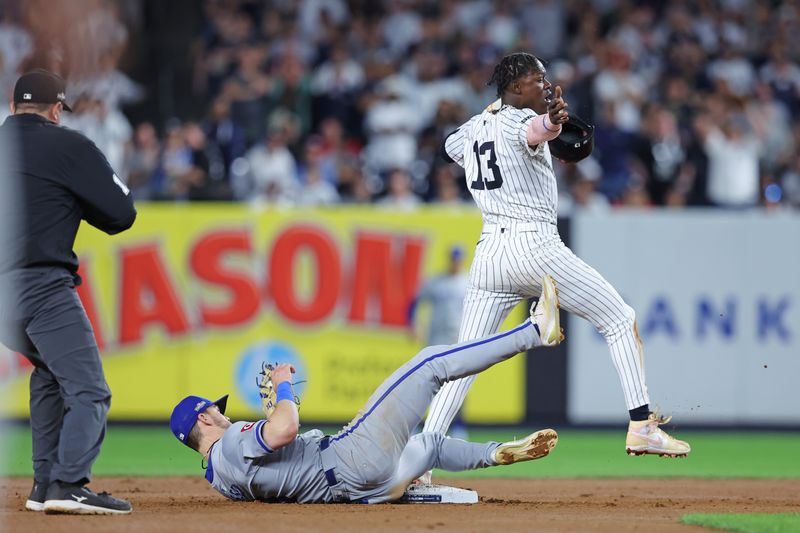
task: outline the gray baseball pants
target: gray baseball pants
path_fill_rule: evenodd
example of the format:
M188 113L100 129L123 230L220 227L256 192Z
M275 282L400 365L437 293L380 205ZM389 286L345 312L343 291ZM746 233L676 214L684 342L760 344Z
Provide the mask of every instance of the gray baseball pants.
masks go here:
M10 349L24 354L36 366L30 378L30 420L32 433L34 478L37 482L48 483L57 480L70 483L87 483L91 477L91 468L98 455L105 435L107 414L110 406L111 394L104 376L100 356L91 325L77 294L71 274L63 268L38 267L15 270L0 276L0 341Z
M447 346L433 346L425 348L391 375L372 395L365 406L347 427L331 438L324 453L335 458L334 472L337 483L330 488L339 499L375 503L399 499L410 482L432 468L457 471L494 466L493 453L499 443L472 443L425 431L411 437L411 433L424 418L428 406L436 393L445 382L476 374L500 362L540 344L539 334L529 319L512 330L484 338Z

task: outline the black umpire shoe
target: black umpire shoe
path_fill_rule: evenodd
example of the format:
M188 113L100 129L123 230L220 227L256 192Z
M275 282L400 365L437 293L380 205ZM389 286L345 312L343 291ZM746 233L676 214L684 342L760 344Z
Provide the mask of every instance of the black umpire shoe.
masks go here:
M48 486L48 483L43 483L35 480L29 496L25 504L25 509L32 511L43 511L44 507L45 498Z
M56 480L48 487L43 508L45 513L52 514L64 513L69 514L129 514L132 510L131 502L113 497L107 492L96 493L85 486L80 484L64 483Z

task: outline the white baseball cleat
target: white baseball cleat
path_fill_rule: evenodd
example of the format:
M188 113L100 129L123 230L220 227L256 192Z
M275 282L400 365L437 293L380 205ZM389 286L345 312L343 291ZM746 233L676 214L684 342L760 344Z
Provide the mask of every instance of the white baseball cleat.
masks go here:
M556 346L565 338L560 325L558 294L555 281L551 276L546 274L542 280L542 292L539 300L532 305L530 312L532 322L537 326L540 336L541 346Z
M686 442L676 439L658 427L668 423L672 417L661 417L655 413L651 413L646 421L630 421L626 442L626 452L630 455L641 455L650 454L665 457L686 457L691 450L690 445Z
M544 429L535 432L522 439L500 444L495 450L494 455L495 462L499 465L507 465L525 461L539 459L548 455L552 449L556 446L558 439L556 431L552 429Z

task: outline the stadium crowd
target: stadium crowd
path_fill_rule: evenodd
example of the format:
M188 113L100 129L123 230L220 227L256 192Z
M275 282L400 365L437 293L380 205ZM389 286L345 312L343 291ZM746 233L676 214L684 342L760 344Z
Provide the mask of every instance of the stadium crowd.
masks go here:
M544 59L552 83L563 86L570 109L596 125L594 156L574 166L556 163L560 184L560 211L609 209L614 206L800 207L800 47L800 2L735 0L664 1L584 0L203 0L202 24L192 48L193 96L208 104L194 116L168 117L131 124L123 111L126 104L147 97L139 86L116 67L126 42L131 3L102 0L85 0L93 6L83 28L74 33L92 40L96 71L86 72L54 53L48 66L69 76L75 113L64 121L95 139L140 200L232 200L283 205L322 205L374 202L409 210L424 202L456 204L470 201L462 170L437 156L443 137L496 98L494 87L486 86L496 62L506 53L524 49ZM5 8L0 26L1 86L6 93L36 45L24 15Z

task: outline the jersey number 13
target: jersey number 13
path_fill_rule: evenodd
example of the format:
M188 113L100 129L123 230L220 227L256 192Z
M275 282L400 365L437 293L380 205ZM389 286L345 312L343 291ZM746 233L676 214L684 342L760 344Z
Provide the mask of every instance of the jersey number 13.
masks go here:
M495 150L495 145L494 141L485 142L479 146L478 141L473 144L473 149L477 162L477 179L471 183L471 188L478 190L492 190L500 188L503 183L502 175L498 165Z

